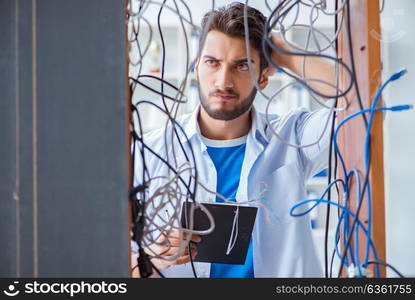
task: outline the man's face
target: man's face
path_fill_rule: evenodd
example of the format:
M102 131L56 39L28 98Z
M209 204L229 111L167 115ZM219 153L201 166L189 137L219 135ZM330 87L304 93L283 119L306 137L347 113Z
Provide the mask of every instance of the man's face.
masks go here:
M248 64L246 50L245 40L241 38L235 38L218 31L212 30L207 35L204 46L199 59L196 64L196 68L198 79L199 91L201 102L203 108L211 118L222 120L232 120L237 118L250 109L255 97L257 91L255 87L248 69ZM268 82L268 75L263 75L259 76L260 70L260 61L259 54L255 49L251 47L251 56L253 69L255 76L259 83L260 89L264 89ZM261 73L266 74L265 70Z

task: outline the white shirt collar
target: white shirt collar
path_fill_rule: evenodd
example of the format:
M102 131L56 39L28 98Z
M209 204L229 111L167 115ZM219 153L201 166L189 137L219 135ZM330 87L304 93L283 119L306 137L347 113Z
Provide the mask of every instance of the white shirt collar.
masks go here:
M215 140L209 139L203 136L201 136L201 138L204 144L209 147L218 148L223 148L234 147L239 146L246 143L248 135L244 135L244 136L233 139L227 140Z
M261 142L261 144L265 144L269 142L267 138L265 133L266 121L255 108L253 105L251 109L251 114L252 120L251 129L248 135L252 133L254 134L255 139ZM185 122L184 126L184 130L186 134L189 141L197 135L201 143L202 142L199 124L198 122L198 118L200 111L200 103L191 114L189 118ZM186 141L186 137L183 135L181 141L184 142Z

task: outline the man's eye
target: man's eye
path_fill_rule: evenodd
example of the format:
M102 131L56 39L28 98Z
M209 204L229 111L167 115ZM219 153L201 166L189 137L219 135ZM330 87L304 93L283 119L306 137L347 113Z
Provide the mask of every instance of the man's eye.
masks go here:
M248 64L246 63L242 63L237 65L237 69L241 71L248 71L249 69Z
M206 60L205 63L209 66L215 66L217 63L217 61L213 60Z

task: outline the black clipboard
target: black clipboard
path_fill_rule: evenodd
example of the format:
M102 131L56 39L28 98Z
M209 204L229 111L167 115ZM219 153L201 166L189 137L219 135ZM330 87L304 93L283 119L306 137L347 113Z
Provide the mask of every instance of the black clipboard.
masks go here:
M257 207L236 205L227 203L203 203L204 207L211 213L215 221L215 229L210 234L201 236L203 240L197 244L198 253L193 261L200 262L220 263L229 264L244 264L248 249L257 212ZM210 223L206 214L199 208L195 208L194 213L193 230L206 230L210 227ZM182 206L181 221L182 227L186 228L185 207L186 204L188 217L189 215L191 206L195 204L192 202L184 202ZM227 253L232 232L232 228L238 229L234 244L231 251ZM235 214L239 206L239 208L237 224L234 224Z

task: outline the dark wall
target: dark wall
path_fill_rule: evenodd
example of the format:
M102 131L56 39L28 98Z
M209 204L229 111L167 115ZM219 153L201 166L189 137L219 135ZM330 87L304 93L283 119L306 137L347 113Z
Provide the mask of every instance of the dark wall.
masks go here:
M17 222L16 218L17 208L17 202L13 196L16 186L17 177L16 162L16 107L15 103L16 95L16 36L15 3L12 1L3 1L0 1L0 242L1 246L0 265L0 274L12 276L16 275L17 262L15 254L17 250Z
M125 30L124 1L102 0L53 0L21 1L0 0L0 243L2 247L0 258L0 276L72 277L83 276L111 277L128 276L128 165Z

